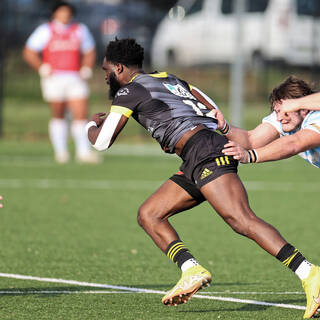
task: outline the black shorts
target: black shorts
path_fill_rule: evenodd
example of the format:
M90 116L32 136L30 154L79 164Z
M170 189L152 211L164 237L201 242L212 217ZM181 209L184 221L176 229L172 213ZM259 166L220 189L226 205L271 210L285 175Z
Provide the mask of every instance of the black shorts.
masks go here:
M185 174L186 178L193 182L198 190L202 188L201 187L222 175L228 173L237 173L238 161L229 156L224 155L222 152L224 145L228 142L227 138L211 130L204 129L196 133L188 140L183 149L180 156L184 162L179 169Z
M171 180L177 184L187 192L188 192L193 199L197 201L198 205L199 204L206 200L199 189L197 187L194 182L190 180L186 177L182 171L179 171L171 177L170 176L170 180Z

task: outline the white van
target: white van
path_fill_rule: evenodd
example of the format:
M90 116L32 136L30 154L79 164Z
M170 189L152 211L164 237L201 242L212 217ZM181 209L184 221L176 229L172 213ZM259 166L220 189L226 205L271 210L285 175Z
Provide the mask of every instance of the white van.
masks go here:
M212 63L232 63L238 50L235 46L236 26L236 20L234 10L234 0L183 0L171 9L169 13L160 24L154 37L151 54L152 63L154 67L165 67L169 65L187 66ZM320 63L320 29L319 24L320 6L320 0L246 0L246 8L243 18L243 50L245 59L248 64L259 65L267 61L281 61L294 65L303 65L307 66Z

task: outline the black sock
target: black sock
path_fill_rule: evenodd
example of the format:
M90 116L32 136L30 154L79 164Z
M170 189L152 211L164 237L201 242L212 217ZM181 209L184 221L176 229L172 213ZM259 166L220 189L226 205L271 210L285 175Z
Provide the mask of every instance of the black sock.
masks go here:
M190 259L194 259L194 258L189 251L185 246L183 242L179 239L174 241L170 243L165 252L168 257L175 263L177 263L178 267L181 268L181 265L186 261Z
M294 247L291 244L287 243L280 250L276 257L279 260L286 266L290 268L293 272L295 272L299 266L305 259L305 257Z

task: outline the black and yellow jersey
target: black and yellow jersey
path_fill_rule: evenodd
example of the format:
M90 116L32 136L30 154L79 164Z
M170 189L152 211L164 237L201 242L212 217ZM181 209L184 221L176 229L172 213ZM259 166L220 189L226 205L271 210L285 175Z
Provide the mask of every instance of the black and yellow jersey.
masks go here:
M174 153L174 148L179 139L188 131L201 123L211 129L216 130L217 126L217 120L206 115L211 111L198 101L191 93L191 86L186 82L176 77L165 72L160 73L144 74L139 74L132 79L128 84L119 89L112 103L111 112L118 112L128 117L132 116L135 120L151 133L152 137L156 139L164 150L170 153Z

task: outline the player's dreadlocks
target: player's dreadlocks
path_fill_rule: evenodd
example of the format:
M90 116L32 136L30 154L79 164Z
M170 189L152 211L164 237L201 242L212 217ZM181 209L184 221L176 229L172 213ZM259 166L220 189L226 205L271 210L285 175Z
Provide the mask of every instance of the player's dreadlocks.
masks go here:
M129 39L131 38L123 39L119 39L115 38L115 40L110 42L107 46L105 56L107 60L113 63L120 63L126 66L137 66L141 69L144 57L144 49L137 43L135 39Z
M275 103L279 102L283 99L289 99L300 98L300 97L309 95L316 92L304 81L300 79L295 76L289 76L285 81L278 86L274 88L269 97L269 101L271 109L273 110Z

